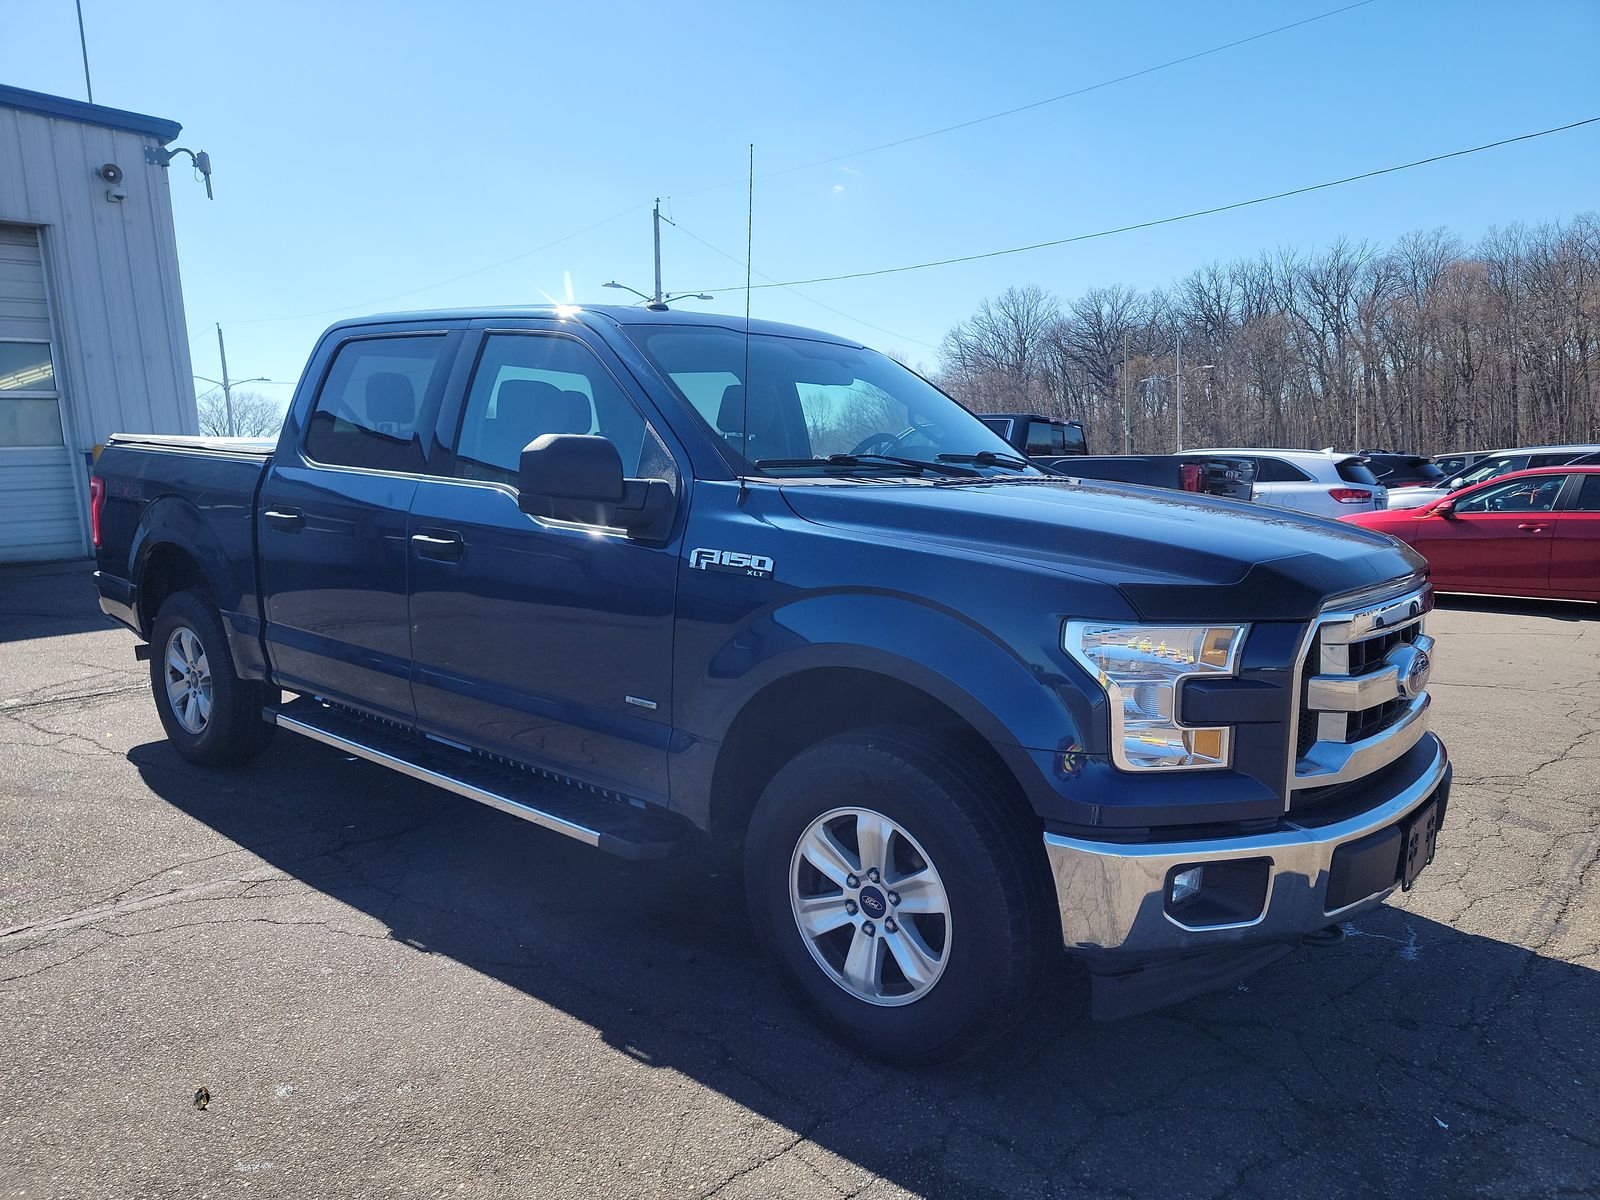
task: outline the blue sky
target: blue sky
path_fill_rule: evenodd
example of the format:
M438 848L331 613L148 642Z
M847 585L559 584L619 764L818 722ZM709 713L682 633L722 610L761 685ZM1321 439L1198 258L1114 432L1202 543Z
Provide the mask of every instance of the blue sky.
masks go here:
M1051 96L1339 7L1342 0L1126 4L790 3L421 3L369 0L207 3L82 0L97 102L180 120L185 144L213 155L216 201L176 163L172 183L195 371L218 374L213 322L225 324L232 374L293 381L318 331L338 317L393 309L566 299L616 301L600 284L614 277L649 291L651 198L689 232L742 258L746 145L755 142L758 174L838 155ZM1300 186L1600 114L1600 5L1584 0L1502 3L1380 1L1213 56L972 128L757 181L754 267L781 280L871 269L1068 236ZM1309 250L1341 236L1385 242L1410 229L1447 226L1471 241L1496 224L1557 219L1600 206L1600 125L1525 144L1252 209L1046 251L888 277L755 293L755 315L832 329L930 365L943 332L1007 285L1036 283L1067 296L1095 284L1159 285L1203 263L1287 245ZM0 18L0 83L83 98L73 0L10 0ZM738 285L743 269L670 226L664 228L665 285L671 290ZM742 312L742 296L727 290L705 309Z

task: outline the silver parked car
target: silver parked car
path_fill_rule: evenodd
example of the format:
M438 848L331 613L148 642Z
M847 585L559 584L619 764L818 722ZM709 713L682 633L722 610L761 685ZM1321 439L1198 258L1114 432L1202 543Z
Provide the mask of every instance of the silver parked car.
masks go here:
M1420 487L1401 489L1391 493L1389 508L1414 508L1430 503L1465 487L1512 472L1531 468L1566 465L1600 452L1600 443L1526 447L1500 450L1485 454L1470 466L1454 474L1435 487Z

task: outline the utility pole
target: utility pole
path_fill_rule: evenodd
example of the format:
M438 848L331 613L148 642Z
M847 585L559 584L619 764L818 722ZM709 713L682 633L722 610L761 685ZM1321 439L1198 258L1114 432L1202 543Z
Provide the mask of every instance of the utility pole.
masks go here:
M216 327L217 331L221 364L222 381L225 403L226 428L228 437L234 437L235 431L233 409L231 401L231 385L229 381L222 330L219 322Z
M651 303L653 307L664 307L662 284L661 255L661 221L659 208L660 198L656 198L653 211L654 255L654 291Z
M1128 334L1125 327L1122 334L1122 372L1121 382L1123 414L1123 451L1125 455L1132 453L1130 396L1128 384Z
M1178 447L1180 451L1184 446L1184 332L1179 325L1178 332L1178 394ZM227 374L226 370L221 374Z

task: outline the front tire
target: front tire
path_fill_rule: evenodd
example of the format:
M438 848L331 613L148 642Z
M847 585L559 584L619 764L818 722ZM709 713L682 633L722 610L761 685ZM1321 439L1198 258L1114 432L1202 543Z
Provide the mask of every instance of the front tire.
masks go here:
M808 748L777 773L756 806L746 844L746 888L758 937L803 1007L833 1033L871 1056L904 1063L926 1062L977 1051L1010 1029L1027 1011L1060 953L1059 927L1037 830L1009 780L980 760L912 730L884 729L843 734Z
M151 682L158 715L170 741L182 758L206 766L236 765L258 756L271 740L275 727L261 719L263 708L279 699L279 693L262 682L242 680L236 673L219 613L208 597L194 590L175 593L162 604L152 627Z

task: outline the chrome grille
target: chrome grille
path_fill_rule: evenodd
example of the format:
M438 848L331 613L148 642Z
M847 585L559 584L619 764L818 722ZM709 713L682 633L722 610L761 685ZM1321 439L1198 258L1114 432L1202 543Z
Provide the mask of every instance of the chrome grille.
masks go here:
M1361 778L1385 766L1416 744L1425 730L1427 656L1431 653L1433 641L1423 632L1424 619L1432 607L1432 590L1425 582L1412 577L1367 593L1334 601L1319 616L1310 631L1300 665L1300 701L1297 712L1296 759L1289 783L1291 789L1327 786Z

